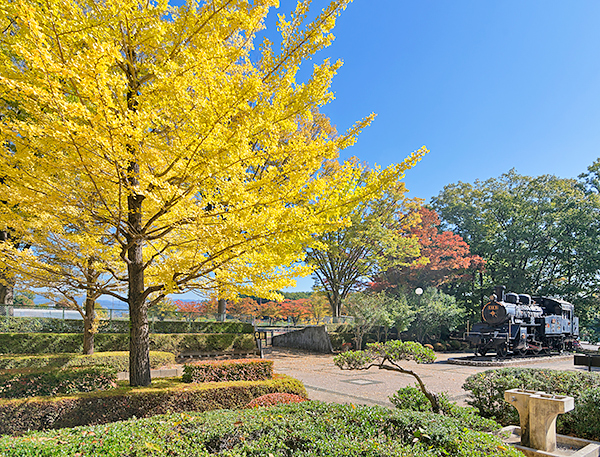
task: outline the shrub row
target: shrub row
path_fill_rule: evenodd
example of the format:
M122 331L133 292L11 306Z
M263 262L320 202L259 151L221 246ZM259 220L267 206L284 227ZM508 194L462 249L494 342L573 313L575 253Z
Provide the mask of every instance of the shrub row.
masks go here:
M307 398L306 390L301 382L283 375L279 375L270 380L260 381L243 381L214 384L186 384L170 379L161 379L153 381L152 386L145 388L123 387L104 392L83 394L73 397L33 399L0 400L0 434L16 434L31 430L39 430L100 424L124 420L134 417L141 418L167 413L242 408L249 404L253 399L269 393L281 392L295 394Z
M571 434L596 440L600 439L600 373L562 371L546 369L516 368L504 368L496 370L490 370L468 377L463 386L465 390L470 391L470 398L467 402L478 409L482 416L494 419L504 425L519 424L519 418L517 410L504 399L504 392L509 389L517 388L540 391L553 394L569 395L575 398L575 409L569 413L559 415L557 422L557 432L563 434Z
M273 361L258 359L237 359L239 360L216 361L203 361L186 364L183 369L182 381L188 383L218 382L229 381L254 381L270 379L273 377Z
M271 393L259 397L251 401L247 406L249 408L267 407L285 404L299 403L303 402L308 401L307 399L298 395L286 393Z
M248 351L254 349L256 345L253 334L150 334L150 350L169 352L176 354L188 352L235 351ZM81 353L83 349L83 335L71 333L50 334L46 333L5 333L0 335L0 353L9 354L37 354L60 353ZM129 347L129 333L125 334L96 334L94 340L95 349L101 352L128 351Z
M0 373L0 398L20 398L42 396L49 396L106 390L115 387L117 378L116 371L111 368L101 366L99 367L83 367L27 372L20 372Z
M458 420L433 414L393 410L382 407L356 407L352 405L327 404L315 402L304 402L270 408L248 409L237 411L219 411L200 414L178 414L112 424L107 426L29 434L21 438L3 437L0 441L0 454L4 452L14 457L37 456L134 456L151 455L156 457L179 456L191 456L206 457L215 455L240 456L265 456L390 457L394 456L417 457L449 456L462 457L481 457L485 456L512 457L523 456L518 451L503 444L500 438L481 431L466 429Z
M111 367L118 372L129 371L129 352L125 351L118 352L97 352L91 355L71 354L57 354L35 355L20 356L4 355L0 356L0 370L30 368L58 368L82 366L97 366L101 365ZM154 369L175 363L175 357L173 353L169 352L150 351L150 367Z
M0 316L0 333L84 333L83 320L48 318L18 317ZM172 321L150 321L150 333L253 333L254 329L252 324L237 322L220 322ZM97 331L101 333L129 333L129 320L114 320L106 321L102 320Z

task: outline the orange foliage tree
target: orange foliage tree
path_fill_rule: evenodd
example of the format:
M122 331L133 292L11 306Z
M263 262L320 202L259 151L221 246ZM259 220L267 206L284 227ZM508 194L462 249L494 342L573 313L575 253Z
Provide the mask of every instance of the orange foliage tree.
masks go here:
M408 287L409 289L428 286L439 287L445 284L468 281L472 281L476 272L484 270L485 261L477 255L471 255L469 246L462 237L450 231L444 231L440 229L441 222L436 212L421 206L418 210L421 222L410 229L410 233L418 238L422 261L403 267L389 269L375 279L371 285L372 288L378 290Z
M178 312L185 313L187 319L194 320L209 311L209 304L205 301L191 301L175 300L174 303L176 305Z
M297 299L295 300L284 300L280 305L281 309L280 313L282 317L291 319L295 326L300 320L309 318L311 315L311 305L309 299Z

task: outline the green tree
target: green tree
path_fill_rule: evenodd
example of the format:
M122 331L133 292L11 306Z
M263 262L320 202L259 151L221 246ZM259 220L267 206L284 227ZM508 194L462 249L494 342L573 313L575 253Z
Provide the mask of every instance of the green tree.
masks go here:
M435 288L429 287L420 295L413 293L410 297L410 301L413 309L414 317L408 330L411 335L418 341L422 343L429 341L438 341L454 330L464 317L464 310L456 304L455 298L442 292Z
M459 183L446 186L438 196L432 199L432 205L441 216L444 223L468 243L472 253L480 256L486 261L485 274L481 279L480 290L490 291L493 285L506 285L509 290L536 295L557 295L587 309L598 287L600 259L597 254L600 250L600 204L597 194L584 191L579 183L572 179L562 179L549 175L534 177L522 176L512 170L499 177L473 183Z
M34 300L35 296L35 293L30 291L24 290L20 290L15 293L14 300L14 306L28 307L35 306Z
M416 205L414 201L405 198L406 189L403 182L398 180L381 195L368 201L358 203L352 208L349 219L350 226L315 237L315 242L307 251L307 260L314 269L316 288L326 294L334 318L340 317L342 304L350 292L362 289L370 278L391 266L405 265L418 256L419 250L417 237L407 236L407 229L417 221L409 209ZM364 172L363 179L368 180L371 172ZM412 165L404 161L404 170ZM420 154L425 153L422 149Z
M383 292L378 293L370 292L361 292L351 294L344 300L344 307L347 313L355 319L352 326L355 337L355 346L359 351L362 347L364 336L372 330L377 329L379 335L378 340L381 341L381 329L387 336L387 330L392 327L396 327L399 332L406 330L413 318L413 314L406 301L399 297L390 296Z
M176 317L178 309L177 305L168 297L163 297L160 301L156 302L153 306L149 308L148 313L148 318L157 318L161 321L168 319L172 319Z

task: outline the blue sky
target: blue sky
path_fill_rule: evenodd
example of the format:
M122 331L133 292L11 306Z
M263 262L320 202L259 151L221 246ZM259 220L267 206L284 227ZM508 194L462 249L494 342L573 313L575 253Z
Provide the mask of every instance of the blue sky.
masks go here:
M332 86L336 99L322 109L341 132L372 111L378 115L374 123L362 133L357 144L342 153L342 159L354 155L369 163L385 166L402 160L412 151L426 145L431 151L405 178L410 197L421 197L427 202L448 184L496 177L512 168L525 175L554 174L561 177L577 177L600 155L600 34L600 2L585 0L570 1L536 0L451 0L355 0L340 17L334 32L336 41L307 64L307 75L312 66L327 57L345 61ZM276 13L290 13L297 0L281 0L280 7L268 15L266 35L276 37ZM312 10L315 14L329 4L327 0L313 0ZM306 277L294 290L310 290L313 281Z
M355 0L338 20L334 44L320 53L315 63L328 56L345 61L333 84L336 100L322 109L341 132L362 116L375 112L378 118L362 133L357 145L343 152L343 157L354 155L365 161L385 166L401 160L411 151L425 145L432 151L404 178L411 196L428 200L448 184L496 177L512 168L525 175L553 174L562 177L574 177L583 172L600 154L600 60L597 56L600 46L600 1L501 1ZM301 279L296 290L310 290L312 279ZM279 9L286 12L295 2L283 0ZM328 2L314 0L313 9L322 9Z

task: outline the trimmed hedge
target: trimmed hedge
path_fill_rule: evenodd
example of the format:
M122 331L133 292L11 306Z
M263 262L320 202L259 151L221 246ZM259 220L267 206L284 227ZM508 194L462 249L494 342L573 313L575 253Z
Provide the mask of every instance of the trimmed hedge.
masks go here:
M575 436L592 440L600 441L600 387L595 387L583 391L576 400L575 409L569 413L558 417L564 416L562 419L562 426L564 430L568 430Z
M599 404L595 401L596 396L595 391L599 391L598 398L600 402L600 373L577 371L578 372L544 369L522 368L502 368L468 376L462 388L470 392L470 398L467 403L477 408L482 416L494 419L503 425L518 424L519 420L518 412L514 407L504 400L504 392L509 389L517 388L541 391L552 394L558 394L571 396L575 398L575 409L571 412L559 415L557 419L557 432L563 434L575 434L583 437L576 418L595 417L600 424L600 415ZM587 436L595 440L600 439L600 434Z
M83 320L67 319L22 317L0 316L0 333L84 333ZM254 333L253 324L237 322L228 322L160 321L155 322L150 320L150 333ZM98 329L99 333L129 333L129 320L102 320Z
M4 437L0 439L0 454L16 457L111 456L152 456L156 457L187 456L207 457L218 455L233 457L251 456L382 457L436 457L443 456L466 457L523 457L519 451L503 444L499 437L477 430L466 429L458 420L433 414L393 410L385 408L305 402L269 408L248 409L236 411L218 411L201 414L176 414L148 419L127 421L104 426L28 434L21 438Z
M273 361L258 359L239 359L237 360L213 361L204 361L196 362L184 365L182 378L182 382L191 383L215 382L232 381L255 381L269 379L273 378Z
M253 334L150 334L150 350L155 351L171 352L177 354L188 352L237 351L235 350L246 351L254 349L256 345ZM83 334L67 333L52 334L48 333L5 333L0 335L0 353L15 354L81 353L83 349ZM129 347L129 333L125 334L96 334L94 340L95 349L100 352L128 351Z
M249 408L267 407L285 404L299 403L309 401L305 398L294 394L282 393L270 393L257 398L251 401L247 406Z
M284 375L278 375L271 380L259 381L242 381L214 384L186 384L170 379L161 379L153 381L152 386L144 388L123 387L104 392L83 394L69 397L4 400L0 400L0 434L16 434L31 430L39 430L100 424L124 420L134 417L141 418L167 413L242 408L255 398L271 393L280 392L295 394L307 398L306 390L301 382Z
M50 396L106 390L116 386L117 375L113 368L102 367L91 367L71 368L29 372L5 373L0 374L0 398L20 398L42 396Z
M129 352L125 351L117 352L97 352L91 355L71 354L58 354L36 355L16 356L6 355L0 356L0 370L28 368L57 368L83 366L108 366L113 368L118 372L129 371ZM174 353L169 352L150 351L150 367L153 369L176 363Z

